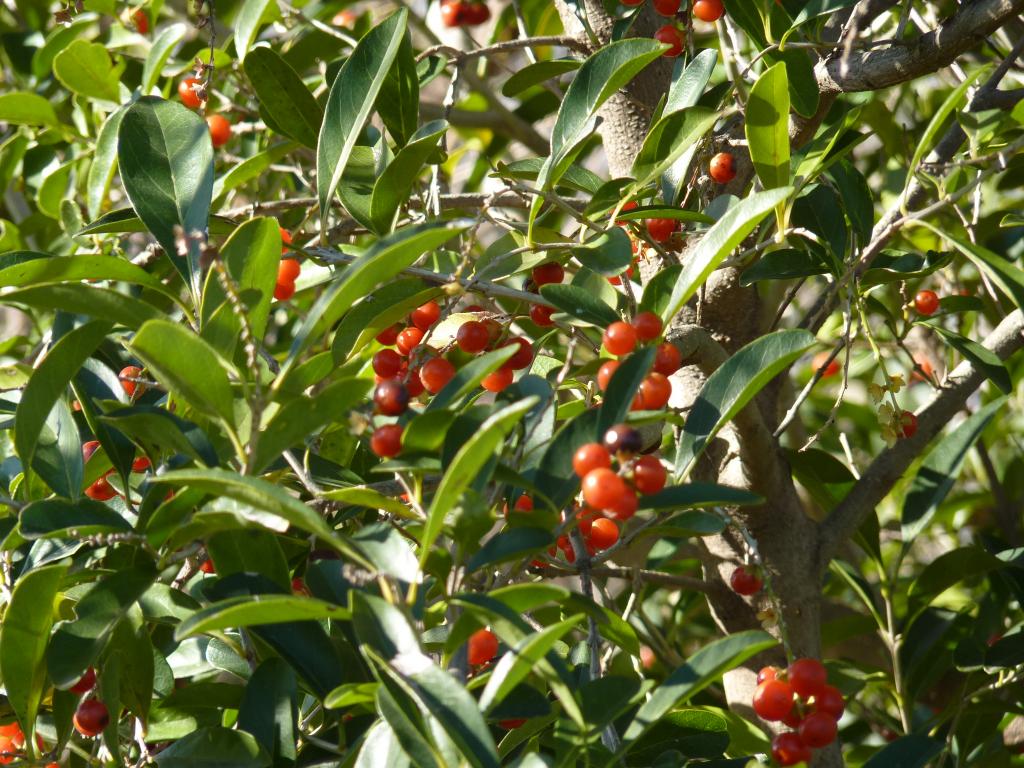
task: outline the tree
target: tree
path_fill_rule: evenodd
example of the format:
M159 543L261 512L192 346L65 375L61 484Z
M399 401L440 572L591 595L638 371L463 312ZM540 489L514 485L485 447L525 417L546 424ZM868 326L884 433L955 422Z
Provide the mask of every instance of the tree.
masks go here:
M0 757L41 765L741 765L766 754L783 766L1007 766L1021 763L1024 569L1020 440L1024 289L1020 147L1024 146L1024 0L977 0L964 4L874 0L673 0L366 3L199 0L190 5L82 0L53 9L17 0L0 9L4 89L0 96L0 304L4 305L2 589Z

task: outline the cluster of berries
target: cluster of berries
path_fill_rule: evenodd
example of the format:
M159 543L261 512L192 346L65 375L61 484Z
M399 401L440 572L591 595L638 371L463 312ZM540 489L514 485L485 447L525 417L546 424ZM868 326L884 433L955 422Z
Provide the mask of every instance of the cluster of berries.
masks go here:
M671 396L672 386L668 378L682 366L682 355L672 343L664 341L658 344L650 371L642 381L631 405L631 410L658 410L666 406ZM661 337L662 320L653 312L642 312L637 314L630 324L619 320L609 325L603 335L603 346L608 352L619 357L630 354L636 347L638 343L656 341ZM620 365L621 360L605 360L599 368L596 376L598 387L603 393L609 385L613 375Z
M440 319L441 307L434 301L429 301L412 311L407 327L391 326L376 336L377 341L386 347L375 354L371 360L377 383L373 398L378 413L387 416L400 416L406 412L412 400L424 393L438 394L456 374L456 366L443 355L432 355L419 367L415 367L415 358L427 349L421 344L427 332ZM461 323L455 335L454 345L466 354L478 354L498 346L517 346L516 351L502 367L482 379L481 386L489 392L501 392L512 383L515 371L527 368L533 360L533 346L527 338L514 337L501 342L502 328L496 321L471 319ZM370 446L374 453L383 458L395 457L401 451L402 425L387 424L376 428L371 437ZM465 313L480 313L485 309L475 305L466 308Z
M301 263L295 258L282 258L279 263L277 279L274 290L274 298L279 301L286 301L294 295L296 288L295 284L301 272ZM288 252L292 239L291 234L283 228L279 227L282 244L282 255Z
M191 109L198 109L206 100L206 92L204 83L201 79L194 77L187 77L180 81L178 87L178 94L181 101L185 106ZM213 114L206 117L212 143L216 149L224 145L231 139L231 122L221 114Z
M758 684L753 697L753 707L758 716L767 721L783 723L794 730L777 734L772 741L772 757L780 766L790 766L811 760L812 750L826 747L837 738L838 722L845 709L845 699L838 689L827 684L827 672L823 664L815 659L804 658L793 661L785 671L775 667L764 667L757 676Z
M25 742L25 735L17 721L0 726L0 764L4 765L14 763L23 764L23 750ZM34 738L38 752L43 753L45 749L45 745L38 732ZM47 763L46 768L59 768L56 762Z
M667 57L678 57L682 52L685 41L684 30L674 24L665 24L656 31L653 37L661 42L671 46L663 55ZM724 10L723 0L694 0L691 8L691 12L694 18L707 22L715 22L724 15ZM657 13L666 17L677 17L681 12L682 0L652 0L652 5ZM647 0L621 0L622 4L628 7L635 7L643 5Z
M472 2L465 0L442 0L440 8L442 23L449 28L459 27L476 26L484 23L490 19L491 14L487 5L483 2L476 1Z
M85 496L98 501L107 501L118 495L117 490L111 485L107 479L115 470L111 468L87 487L85 491ZM144 392L146 386L136 381L142 374L142 369L137 366L131 365L125 367L120 371L119 376L124 391L131 397ZM83 462L87 463L101 445L97 440L86 441L82 446ZM150 468L152 462L145 456L138 456L132 463L132 472L144 472Z
M96 685L97 677L94 668L89 667L82 677L68 689L72 693L88 696L80 702L73 716L73 724L80 734L86 737L94 737L102 733L111 720L107 706L101 701L91 694Z

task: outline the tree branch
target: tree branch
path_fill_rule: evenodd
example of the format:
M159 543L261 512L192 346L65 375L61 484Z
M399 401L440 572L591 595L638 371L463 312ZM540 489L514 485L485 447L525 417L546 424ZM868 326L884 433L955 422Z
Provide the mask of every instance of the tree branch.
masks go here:
M934 30L922 36L907 46L901 46L879 51L871 51L830 56L816 66L814 71L822 94L878 90L936 71L949 64L961 54L978 44L1010 18L1024 10L1024 0L978 0L969 4L961 5L958 13Z
M917 415L918 430L913 437L899 440L895 445L879 454L847 495L822 523L818 567L824 569L843 542L857 530L869 512L877 506L926 447L962 408L967 399L986 379L985 374L965 360L951 372L943 386ZM984 342L984 346L1004 360L1024 346L1024 314L1018 309L1004 318Z

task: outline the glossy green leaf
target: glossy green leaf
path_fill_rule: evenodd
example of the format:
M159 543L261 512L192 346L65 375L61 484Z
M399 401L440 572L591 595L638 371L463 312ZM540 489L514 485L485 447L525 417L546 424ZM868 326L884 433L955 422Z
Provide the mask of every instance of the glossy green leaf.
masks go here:
M216 602L197 611L175 628L175 637L179 641L191 636L227 629L308 620L331 619L348 619L350 614L347 609L314 598L292 595L264 594L260 595L242 596Z
M324 111L294 69L272 48L262 45L251 49L247 54L243 65L246 75L256 94L261 106L285 135L310 148L316 148L324 116Z
M1004 567L1005 563L996 556L977 546L967 546L943 553L924 567L912 582L907 593L908 603L908 611L910 615L923 608L946 590L963 580L974 578Z
M699 142L702 136L712 128L719 116L719 112L703 107L692 106L665 114L649 131L633 165L632 174L637 180L631 187L637 191L656 179L673 165L686 151L694 148Z
M78 236L109 233L117 234L148 231L131 207L108 212L74 234ZM208 221L209 233L216 235L227 235L234 231L237 225L234 221L226 217L215 215L211 215Z
M674 317L720 264L754 229L769 212L793 191L790 187L755 193L731 207L707 232L687 259L662 318L667 323Z
M57 400L62 397L70 381L102 341L110 328L109 324L96 321L82 326L69 332L58 340L35 369L23 392L17 408L14 430L14 441L17 452L24 465L30 465L45 423Z
M217 209L221 205L228 194L239 187L258 178L265 173L273 166L299 147L299 143L289 140L276 143L264 150L242 160L215 180L213 191L213 207ZM219 217L211 217L211 232L213 232L213 225Z
M999 356L981 344L946 328L936 322L920 322L919 324L928 327L940 336L989 379L1005 394L1010 394L1014 391L1010 372Z
M613 374L599 409L599 415L595 439L601 439L609 428L624 421L632 406L633 401L641 383L649 372L654 361L656 349L651 344L633 353L623 360Z
M524 527L510 528L491 537L470 559L467 566L471 572L503 562L519 559L532 552L537 552L555 543L555 538L546 528Z
M128 408L114 410L100 417L100 421L130 436L149 453L156 454L163 448L189 456L211 467L219 465L218 457L208 437L197 425L159 407L136 404Z
M444 388L433 397L424 410L425 413L438 411L458 402L463 398L478 390L481 381L488 375L497 370L519 350L518 345L507 345L481 355L460 368Z
M533 86L557 77L565 73L578 70L582 63L575 59L555 59L534 62L523 67L509 77L502 86L502 94L507 97L514 97Z
M540 294L559 310L584 323L603 328L621 319L615 309L604 302L601 298L590 291L576 285L566 284L547 284L540 287Z
M211 347L198 336L179 324L161 320L152 320L141 327L129 345L133 353L142 361L158 381L170 391L178 394L193 407L208 416L220 419L229 424L233 422L233 396L225 365Z
M937 441L922 463L907 493L902 510L901 528L904 547L908 547L928 526L937 509L954 485L967 454L999 410L1006 402L1006 398L1000 398L987 404L962 422L947 436Z
M211 726L196 730L181 738L155 756L156 768L269 768L272 764L270 758L253 736L243 731Z
M674 671L652 693L650 697L638 711L623 736L623 752L678 704L687 701L724 674L755 655L776 645L778 641L759 629L735 633L714 641L703 647L687 660L685 664Z
M406 33L407 9L401 9L384 20L362 38L335 78L330 91L317 145L317 185L322 229L326 231L332 200L353 149L401 46Z
M84 254L62 257L52 257L21 262L0 270L0 283L7 287L26 287L58 282L79 282L83 280L105 280L129 282L158 292L177 301L177 293L142 268L123 259L109 256Z
M49 676L58 688L67 688L77 682L89 667L94 665L115 627L139 598L149 587L157 576L154 572L133 568L126 568L101 578L75 604L75 620L60 622L50 641L46 654Z
M279 17L277 6L273 0L244 0L235 17L234 41L236 54L239 61L243 63L259 32L261 25L274 17Z
M435 494L428 512L428 517L421 536L421 563L426 559L434 542L441 531L447 516L454 508L465 490L476 480L480 471L497 453L506 436L537 402L536 397L530 397L499 410L482 423L479 429L459 450L450 463Z
M873 259L871 266L860 279L861 285L868 287L880 284L900 281L926 276L952 263L953 253L929 251L926 254L884 251Z
M159 34L154 41L148 52L143 68L140 89L142 93L148 94L157 83L170 56L174 49L184 38L188 30L185 24L179 23L162 26Z
M773 189L787 186L790 178L790 157L789 124L790 100L786 64L780 63L767 69L754 84L747 103L745 129L751 157L755 170L765 189Z
M52 105L44 98L34 93L21 91L15 91L0 95L0 121L18 125L58 126L60 122Z
M263 748L270 755L275 766L293 766L297 757L296 740L298 686L294 671L280 658L272 657L263 661L252 674L246 686L246 692L239 709L238 728L253 735Z
M864 768L924 768L944 750L945 745L943 741L930 738L922 734L909 734L889 743L877 752L864 764Z
M70 563L65 562L31 570L18 578L5 611L0 639L0 674L3 680L7 700L21 723L23 732L31 739L39 707L47 685L45 658L46 649L54 619L54 605Z
M21 512L19 519L19 532L27 539L60 537L67 538L75 538L104 533L128 532L132 530L132 526L122 515L106 504L86 498L80 498L75 504L63 499L53 498L34 502L26 506Z
M657 511L670 510L680 510L705 507L758 505L764 502L763 498L746 490L710 483L691 483L683 485L666 487L657 493L640 497L640 509Z
M331 347L333 360L339 364L361 351L380 332L405 318L413 309L441 295L441 288L418 278L398 278L389 282L365 297L345 315L337 327Z
M617 221L636 221L643 222L651 218L669 218L679 221L712 224L716 221L707 215L694 211L658 204L641 206L625 211L620 211L617 217Z
M683 477L710 440L727 423L772 379L785 369L815 343L814 335L800 328L775 332L754 340L734 354L708 378L689 414L678 447L675 463L676 477Z
M138 328L147 321L166 317L163 313L147 302L110 289L79 283L69 283L38 286L4 293L0 299L3 303L18 304L43 309L71 312L119 324L132 329Z
M817 254L799 249L786 248L765 253L751 266L744 270L740 278L740 285L748 286L760 281L773 280L786 280L828 273L828 267Z
M73 41L53 59L53 71L56 78L69 90L84 97L112 102L120 103L119 77L125 65L115 66L106 47L101 44L79 39Z
M695 106L702 95L710 79L718 60L718 51L714 49L703 49L687 63L682 58L677 59L663 113L667 115L685 108Z
M94 156L89 168L87 179L87 209L89 217L95 219L101 212L109 191L116 167L117 159L117 143L119 127L126 108L122 107L111 113L104 122L97 137Z
M152 97L143 97L128 107L122 119L118 134L118 158L121 180L134 210L165 251L194 293L199 292L201 242L193 238L189 239L185 259L179 256L175 227L181 227L186 233L205 232L210 211L214 173L213 150L208 127L202 118L179 103Z
M399 147L404 147L416 132L419 125L420 93L420 82L410 34L407 30L400 45L398 52L387 76L382 85L375 107L384 125Z
M448 128L448 123L443 120L436 120L428 123L410 135L409 143L400 150L394 159L375 182L370 202L370 219L377 233L385 234L391 231L395 224L401 207L408 199L413 186L426 161L436 151L438 143Z
M247 221L237 228L221 246L220 252L246 308L246 317L254 337L260 339L264 337L281 255L281 237L277 220L269 217L258 217ZM212 310L224 300L224 292L218 280L212 280L204 296L203 314L205 322ZM207 300L213 305L208 308Z
M49 487L61 497L76 498L81 490L84 473L79 430L69 406L61 399L56 402L47 417L37 441L31 467Z
M631 266L634 258L632 240L622 227L614 227L609 230L588 239L581 245L572 249L572 254L579 262L592 271L603 276L614 276L622 274Z
M784 45L790 36L801 26L809 21L824 15L828 15L837 10L855 5L858 0L809 0L794 18L791 27L781 38L780 45Z

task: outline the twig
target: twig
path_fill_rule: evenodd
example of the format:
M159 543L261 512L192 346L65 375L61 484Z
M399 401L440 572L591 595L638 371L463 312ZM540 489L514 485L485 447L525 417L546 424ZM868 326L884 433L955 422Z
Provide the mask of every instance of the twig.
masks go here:
M536 47L557 46L584 53L588 51L588 46L577 37L566 35L552 36L526 37L514 40L500 42L489 46L468 51L463 51L442 43L426 49L415 58L418 62L433 55L442 54L449 58L459 62L487 56L496 53L500 53Z

